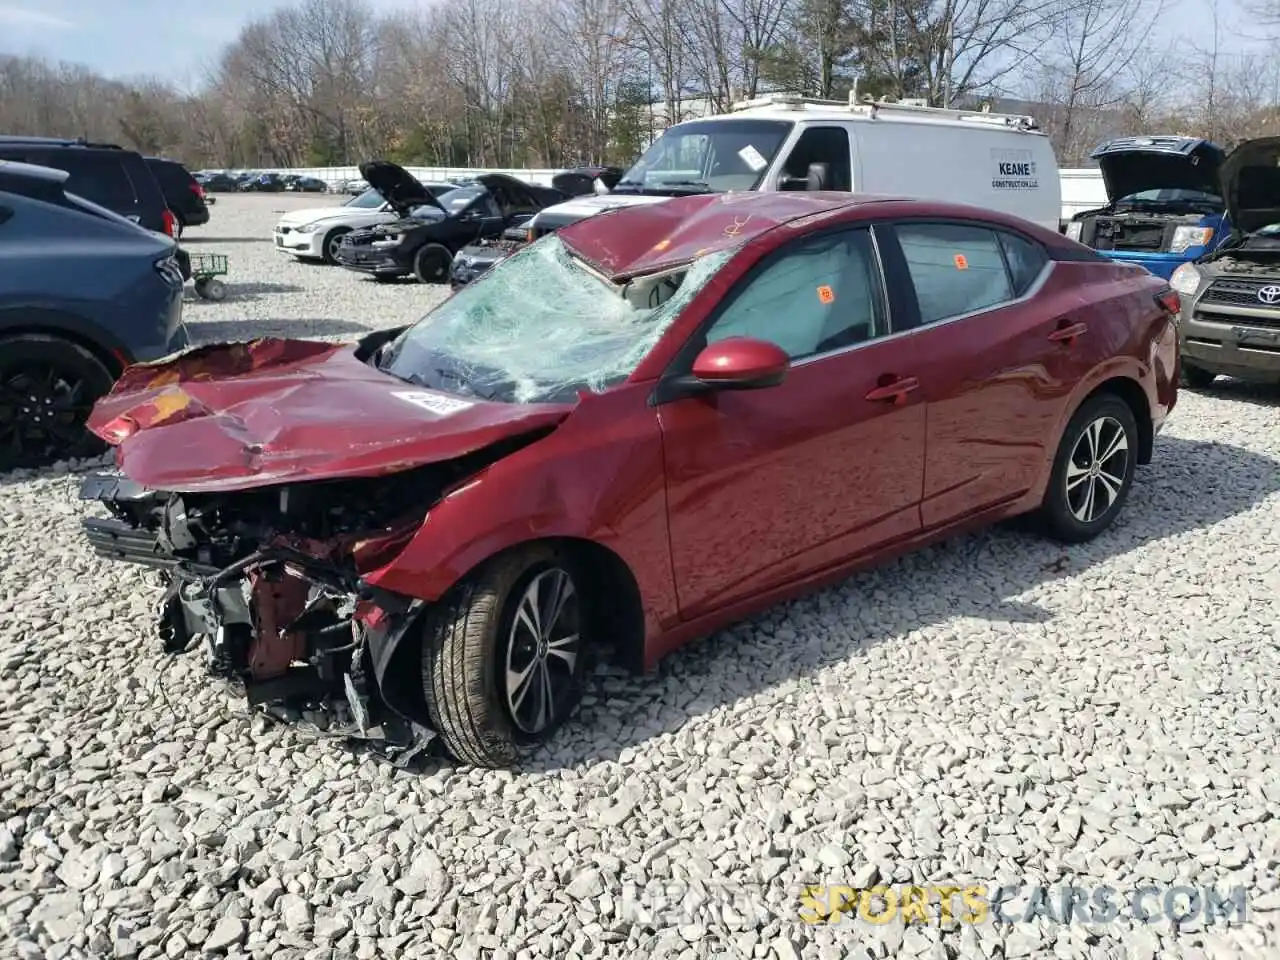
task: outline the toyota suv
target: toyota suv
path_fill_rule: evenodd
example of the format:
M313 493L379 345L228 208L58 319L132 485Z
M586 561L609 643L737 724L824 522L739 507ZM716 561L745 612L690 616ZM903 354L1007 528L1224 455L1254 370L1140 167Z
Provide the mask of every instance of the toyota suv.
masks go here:
M1208 388L1220 374L1253 381L1280 383L1280 136L1243 141L1221 163L1221 189L1232 226L1230 234L1212 253L1177 268L1170 283L1180 296L1179 340L1183 383L1192 388Z

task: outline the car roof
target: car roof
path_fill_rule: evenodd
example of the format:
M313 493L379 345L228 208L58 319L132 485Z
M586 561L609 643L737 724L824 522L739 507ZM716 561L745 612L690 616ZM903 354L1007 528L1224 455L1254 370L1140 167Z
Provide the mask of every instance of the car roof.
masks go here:
M828 218L848 209L891 198L875 195L826 192L779 192L772 191L697 195L680 197L658 203L617 208L564 227L557 233L583 260L615 280L668 268L748 241L782 225L806 218Z
M0 175L17 177L54 183L65 183L69 178L69 172L60 169L39 165L0 159Z
M815 227L871 217L923 217L967 220L1018 231L1055 250L1065 241L1064 236L1016 216L971 205L894 195L822 192L746 192L684 196L656 203L616 208L561 228L556 235L589 265L615 281L676 267L705 255L741 245L781 227Z
M76 147L88 149L124 150L117 144L98 142L93 142L83 139L55 138L49 137L21 136L0 134L0 143L29 146Z

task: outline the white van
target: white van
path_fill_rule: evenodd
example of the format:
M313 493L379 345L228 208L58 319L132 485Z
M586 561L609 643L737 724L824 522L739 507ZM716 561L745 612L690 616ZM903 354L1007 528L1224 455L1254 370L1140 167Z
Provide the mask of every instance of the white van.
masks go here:
M532 238L612 208L654 202L690 193L821 189L947 200L1009 213L1058 231L1062 214L1059 169L1050 141L1031 117L929 107L909 102L858 101L854 93L847 102L776 94L737 104L730 113L678 123L666 129L608 194L579 198L543 209L529 223Z

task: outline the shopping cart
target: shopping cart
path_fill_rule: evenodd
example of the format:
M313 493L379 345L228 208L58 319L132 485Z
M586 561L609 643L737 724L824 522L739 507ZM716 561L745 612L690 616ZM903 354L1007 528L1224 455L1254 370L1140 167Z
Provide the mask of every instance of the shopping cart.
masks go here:
M208 253L198 253L190 255L190 268L195 291L204 300L223 301L227 294L226 284L217 278L228 274L228 260L226 255Z

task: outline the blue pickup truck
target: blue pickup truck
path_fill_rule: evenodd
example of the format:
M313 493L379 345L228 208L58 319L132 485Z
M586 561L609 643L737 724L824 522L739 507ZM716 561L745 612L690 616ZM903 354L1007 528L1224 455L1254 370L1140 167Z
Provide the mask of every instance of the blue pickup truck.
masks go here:
M1218 175L1226 151L1210 141L1192 137L1157 135L1108 140L1097 147L1090 156L1097 161L1108 195L1108 206L1076 214L1066 226L1065 234L1118 261L1138 263L1167 280L1177 267L1213 251L1230 233Z

